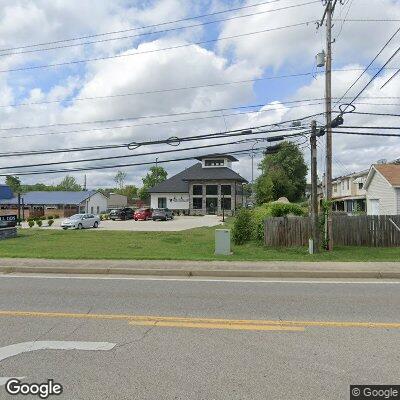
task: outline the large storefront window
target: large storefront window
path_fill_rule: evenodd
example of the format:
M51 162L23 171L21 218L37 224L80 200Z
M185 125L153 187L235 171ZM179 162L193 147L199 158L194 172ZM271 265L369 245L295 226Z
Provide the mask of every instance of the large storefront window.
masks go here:
M202 195L203 193L203 186L201 185L193 185L193 195Z
M212 195L216 196L217 194L218 196L218 185L207 185L206 188L206 194L207 196Z
M226 196L228 195L229 197L232 193L232 189L231 185L221 185L221 194Z
M194 198L192 199L193 203L193 209L200 210L198 209L202 209L202 198Z

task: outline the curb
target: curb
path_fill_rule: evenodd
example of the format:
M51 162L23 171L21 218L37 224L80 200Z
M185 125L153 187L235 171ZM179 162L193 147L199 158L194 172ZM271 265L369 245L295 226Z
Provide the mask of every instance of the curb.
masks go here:
M278 271L268 270L202 270L180 269L154 269L122 268L80 268L58 267L14 267L10 266L4 267L0 266L0 273L5 274L19 273L30 274L34 273L57 274L66 274L87 275L91 274L98 275L121 275L144 276L207 277L258 278L347 278L370 279L400 279L400 272L370 271L322 271L300 270L295 271L287 270Z

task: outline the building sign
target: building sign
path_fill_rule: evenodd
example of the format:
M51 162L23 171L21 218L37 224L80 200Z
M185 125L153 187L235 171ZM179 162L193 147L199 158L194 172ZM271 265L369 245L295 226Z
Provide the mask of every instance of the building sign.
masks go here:
M4 216L0 216L0 229L2 228L15 227L17 223L17 216L15 215L2 215Z

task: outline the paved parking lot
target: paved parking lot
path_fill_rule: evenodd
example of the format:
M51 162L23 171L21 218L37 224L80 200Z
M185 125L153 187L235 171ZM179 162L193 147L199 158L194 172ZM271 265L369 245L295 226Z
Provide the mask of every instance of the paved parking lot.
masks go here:
M112 230L141 231L180 231L194 228L214 226L221 224L221 217L213 215L206 215L204 216L176 216L174 220L162 221L136 221L132 220L122 221L110 221L112 220L101 221L98 229L91 229L91 231ZM47 221L43 221L43 227L39 229L61 229L60 225L63 220L62 218L56 220L51 227L47 227ZM28 228L27 222L22 224L23 228Z

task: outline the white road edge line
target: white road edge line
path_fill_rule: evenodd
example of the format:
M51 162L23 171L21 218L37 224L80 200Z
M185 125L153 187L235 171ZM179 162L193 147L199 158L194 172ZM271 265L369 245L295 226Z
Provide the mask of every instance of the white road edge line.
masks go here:
M248 279L232 278L228 279L214 278L216 279L208 278L184 277L180 278L160 277L115 277L107 276L103 277L93 276L61 276L45 275L41 276L37 275L0 275L0 279L60 279L91 280L114 280L153 281L167 281L189 283L200 283L204 282L211 283L261 283L274 283L297 284L400 284L400 281L396 280L383 280L379 279L373 280L357 280L359 281L337 280L332 281L327 279L315 280L290 280L290 277L286 280L278 279L264 279L260 278Z

